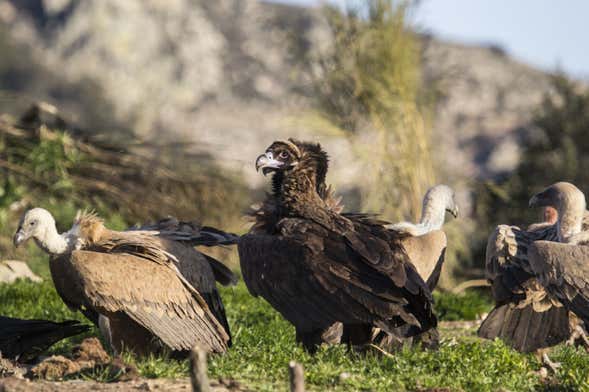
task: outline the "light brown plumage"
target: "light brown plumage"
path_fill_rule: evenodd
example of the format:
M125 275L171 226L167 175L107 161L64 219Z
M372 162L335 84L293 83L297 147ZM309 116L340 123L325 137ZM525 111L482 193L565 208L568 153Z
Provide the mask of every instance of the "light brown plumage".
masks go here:
M441 229L445 222L446 211L457 218L458 212L458 207L456 203L454 191L446 185L440 184L429 188L423 199L421 219L418 223L402 222L385 226L405 236L402 241L404 247L411 261L432 291L437 285L444 260L447 243L447 237Z
M566 183L557 183L531 198L530 205L536 207L553 207L557 212L557 222L546 222L530 225L527 231L515 226L499 225L488 239L486 257L486 275L492 285L492 292L497 305L483 322L479 330L479 336L491 339L499 337L519 351L528 352L552 346L566 340L579 321L576 316L569 313L570 307L566 306L539 271L540 266L544 266L534 250L538 244L550 244L558 247L557 241L569 240L588 228L587 214L583 195L574 185Z
M445 253L447 245L447 238L445 232L441 230L435 230L420 236L408 236L402 239L402 244L409 258L422 278L427 284L432 292L438 283L445 257Z
M187 351L197 344L211 352L224 352L230 343L229 331L222 303L215 285L215 278L208 259L192 247L190 239L185 243L170 239L187 234L175 230L159 231L134 230L121 232L109 230L96 215L85 213L78 216L70 233L72 248L52 258L50 264L53 279L58 292L68 306L82 311L98 324L98 317L102 318L101 326L107 326L105 333L117 351L125 347L140 353L147 353L161 350L161 343L173 351ZM26 217L22 222L20 232L27 222Z

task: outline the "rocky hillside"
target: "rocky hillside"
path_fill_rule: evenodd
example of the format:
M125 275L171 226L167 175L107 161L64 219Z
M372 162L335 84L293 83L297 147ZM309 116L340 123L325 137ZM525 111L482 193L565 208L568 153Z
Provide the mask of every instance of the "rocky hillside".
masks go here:
M330 36L317 10L246 0L221 0L217 1L175 0L164 2L152 0L6 0L0 3L0 20L4 27L0 32L17 54L0 61L1 90L10 92L10 96L43 98L60 107L83 127L111 132L131 129L146 137L173 137L195 142L196 148L207 149L223 166L242 171L252 186L258 186L262 179L253 171L253 161L262 148L277 137L296 136L323 141L331 153L334 169L330 179L342 190L350 190L361 173L351 157L351 147L347 140L330 135L309 125L303 116L310 103L309 79L297 66L297 57L329 45ZM446 180L454 182L491 177L513 168L518 160L520 146L533 110L550 88L546 74L516 61L496 48L463 46L424 37L423 54L425 79L437 82L443 94L438 103L434 126L435 154L442 163ZM2 99L6 106L15 105L11 100ZM9 64L11 58L19 67Z

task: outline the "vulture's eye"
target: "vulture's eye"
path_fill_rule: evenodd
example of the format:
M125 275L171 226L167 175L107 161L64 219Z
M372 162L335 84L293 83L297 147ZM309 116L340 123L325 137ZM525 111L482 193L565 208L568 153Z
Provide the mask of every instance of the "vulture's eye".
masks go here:
M36 222L37 221L33 221L28 224L31 226L35 226Z
M280 151L279 157L282 158L288 158L288 156L289 156L287 151L282 151L281 153Z

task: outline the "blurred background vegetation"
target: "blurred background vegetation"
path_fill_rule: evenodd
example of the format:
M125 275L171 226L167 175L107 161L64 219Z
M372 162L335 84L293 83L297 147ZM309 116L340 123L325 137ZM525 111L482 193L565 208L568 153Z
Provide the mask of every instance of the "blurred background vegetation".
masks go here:
M7 115L0 117L0 169L3 175L0 184L0 219L4 234L0 242L1 251L7 256L14 253L10 238L23 211L34 206L45 207L53 213L61 231L69 228L77 210L87 208L95 210L115 229L123 229L134 224L158 219L170 215L185 220L193 220L230 229L239 226L241 212L245 207L243 195L245 187L235 175L219 170L209 156L189 152L189 144L180 142L153 144L128 137L126 141L108 142L87 132L70 127L53 106L43 103L31 107L19 120Z
M70 80L37 62L31 51L10 39L5 29L0 26L0 113L5 113L0 121L0 219L1 224L0 249L5 257L29 258L33 248L15 253L9 240L19 215L26 208L36 205L47 207L56 215L60 230L68 228L77 208L94 208L115 229L168 215L192 219L241 233L248 229L241 216L247 206L261 197L261 192L238 172L222 166L209 151L218 146L197 145L199 138L184 138L171 133L148 138L133 131L133 118L126 122L114 116L114 104L105 98L103 89L92 80ZM449 156L438 154L440 146L433 133L437 105L445 98L445 88L434 77L424 75L423 39L407 22L414 2L391 0L364 0L341 8L325 5L320 12L325 21L331 44L320 50L301 50L301 36L296 36L298 64L310 80L307 92L311 99L307 108L309 127L350 142L354 156L348 158L360 163L362 174L352 189L347 189L344 202L349 208L382 213L387 220L418 220L422 198L428 188L438 183L456 183L443 171ZM552 77L552 88L535 112L530 131L521 135L523 150L519 166L512 172L484 180L475 178L466 179L473 209L463 208L465 214L445 226L450 243L441 286L452 287L458 280L482 277L484 243L493 226L499 223L526 224L538 219L538 213L527 209L527 201L532 193L557 180L570 180L586 190L588 167L586 132L589 126L589 95L576 83L560 75ZM45 104L29 105L41 96L55 102L67 96L68 106L56 108ZM101 124L93 128L78 126L80 117L83 124ZM66 113L72 112L79 117L72 119Z
M413 31L407 28L406 16L409 3L383 0L367 0L363 6L349 7L343 10L334 6L325 6L324 11L333 39L333 46L327 52L308 60L309 64L320 64L315 71L314 89L317 105L316 110L328 127L351 139L365 172L370 173L360 187L362 209L381 213L389 219L398 220L410 217L417 220L420 216L422 199L425 192L434 182L435 175L430 146L433 89L422 84L420 57L420 42Z
M525 226L542 220L541 210L527 208L530 197L552 183L560 181L567 181L575 184L587 195L589 180L589 90L580 87L563 75L553 75L552 80L554 92L545 96L543 102L534 115L531 131L526 135L523 153L520 162L514 171L495 181L487 181L476 184L473 217L480 229L472 239L473 253L477 259L484 259L484 243L491 228L501 223L506 223Z

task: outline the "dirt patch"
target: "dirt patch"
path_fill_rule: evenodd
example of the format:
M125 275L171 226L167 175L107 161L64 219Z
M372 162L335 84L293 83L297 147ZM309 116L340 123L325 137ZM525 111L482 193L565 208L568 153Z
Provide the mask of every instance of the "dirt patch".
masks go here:
M91 381L76 380L59 382L51 381L33 381L12 377L0 379L0 392L53 392L68 391L77 392L96 391L100 392L121 391L164 391L168 392L191 391L191 385L189 378L181 379L141 379L127 382L107 383L102 383ZM211 389L216 392L241 391L247 390L232 381L223 380L211 382Z
M53 356L45 359L41 362L33 367L27 374L28 378L54 381L73 376L82 376L88 372L99 372L105 375L107 380L116 381L131 381L139 378L139 373L137 369L134 365L125 363L121 358L111 358L106 352L97 338L87 338L79 345L72 349L71 359L63 356Z

